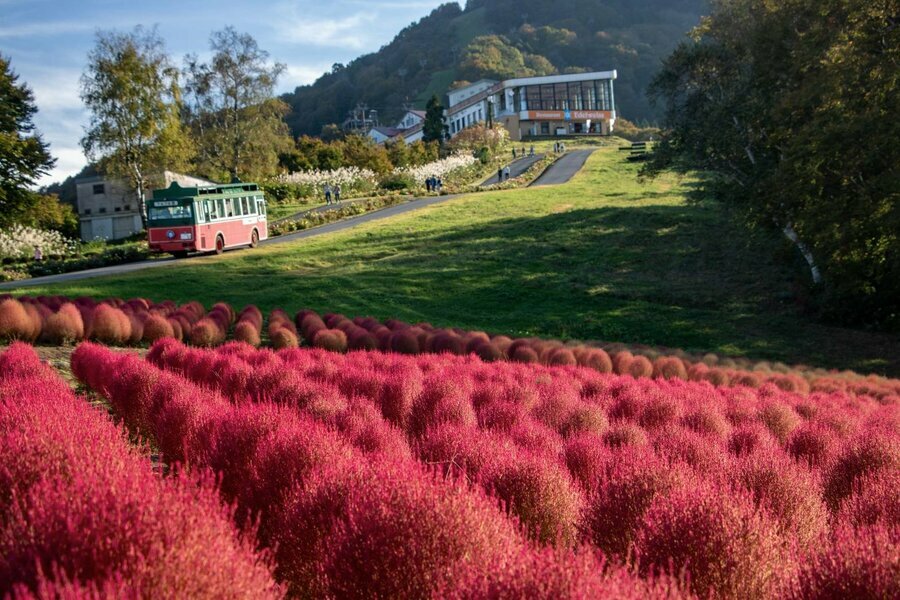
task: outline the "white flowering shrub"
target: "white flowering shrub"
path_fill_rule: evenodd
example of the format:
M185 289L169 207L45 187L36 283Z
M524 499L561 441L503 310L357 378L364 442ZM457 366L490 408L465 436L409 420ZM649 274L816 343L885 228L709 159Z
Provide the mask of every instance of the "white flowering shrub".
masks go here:
M343 195L366 193L374 189L378 182L375 173L368 169L353 167L342 167L334 170L321 170L303 171L287 174L283 174L275 178L275 183L296 187L294 196L301 197L321 196L326 182L332 186L341 185Z
M399 168L394 170L394 175L408 177L418 184L423 184L426 179L433 176L443 178L455 171L469 167L475 164L479 160L470 154L459 153L424 165L405 167Z
M0 230L0 259L21 259L33 257L35 246L40 247L43 257L58 256L68 256L74 254L77 249L77 242L67 239L60 233L56 231L47 231L21 225L14 225L6 229Z

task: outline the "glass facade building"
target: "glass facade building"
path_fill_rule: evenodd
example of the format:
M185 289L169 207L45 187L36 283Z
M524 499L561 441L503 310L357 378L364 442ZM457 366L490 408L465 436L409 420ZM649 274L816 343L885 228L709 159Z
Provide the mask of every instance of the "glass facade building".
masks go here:
M599 80L524 86L514 91L514 105L519 107L520 111L559 110L613 111L612 79Z

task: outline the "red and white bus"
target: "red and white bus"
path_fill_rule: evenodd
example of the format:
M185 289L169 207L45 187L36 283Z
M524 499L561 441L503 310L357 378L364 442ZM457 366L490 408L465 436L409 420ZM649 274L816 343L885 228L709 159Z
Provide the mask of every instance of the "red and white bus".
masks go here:
M170 187L154 191L152 199L148 203L148 240L151 251L167 252L179 257L185 256L190 252L214 252L220 255L225 249L243 246L256 247L260 240L267 239L266 203L263 192L256 183L237 183L195 187L181 187L174 181Z

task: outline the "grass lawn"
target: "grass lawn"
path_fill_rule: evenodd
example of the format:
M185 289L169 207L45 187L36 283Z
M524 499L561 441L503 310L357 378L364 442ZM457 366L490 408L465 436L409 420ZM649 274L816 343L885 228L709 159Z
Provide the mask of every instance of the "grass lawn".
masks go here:
M825 326L802 317L789 299L794 275L774 258L784 252L779 239L752 235L731 220L721 204L687 201L686 195L698 182L669 175L647 182L637 181L638 168L613 148L599 148L572 182L562 186L482 193L347 231L285 245L183 261L177 266L25 290L24 293L106 296L142 296L154 299L229 301L237 307L254 302L265 311L278 306L293 311L302 308L421 321L511 334L651 344L722 354L893 374L900 374L900 343L896 337Z

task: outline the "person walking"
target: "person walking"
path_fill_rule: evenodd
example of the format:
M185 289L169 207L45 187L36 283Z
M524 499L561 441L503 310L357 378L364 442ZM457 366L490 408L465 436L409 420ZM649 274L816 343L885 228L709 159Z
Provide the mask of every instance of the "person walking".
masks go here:
M442 179L438 176L435 180L435 185L437 193L440 194L442 191Z
M336 184L334 188L334 196L335 202L336 204L340 202L341 200L341 188L340 184Z
M324 186L324 191L325 201L326 205L330 205L332 196L332 188L330 184L326 182Z
M510 177L510 167L508 166L506 166L504 170L504 174L505 180L507 180L508 181Z
M530 156L533 157L535 156L535 149L533 145L531 145L530 148Z
M502 183L503 179L503 167L499 167L498 170L497 177L498 175L498 183Z
M34 258L35 262L42 262L43 260L43 255L41 247L39 245L35 245L34 248Z
M513 148L512 151L512 156L514 160L518 157L517 156L516 148Z

